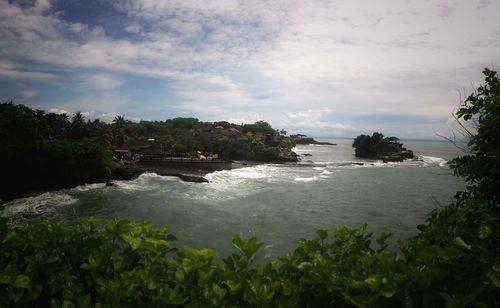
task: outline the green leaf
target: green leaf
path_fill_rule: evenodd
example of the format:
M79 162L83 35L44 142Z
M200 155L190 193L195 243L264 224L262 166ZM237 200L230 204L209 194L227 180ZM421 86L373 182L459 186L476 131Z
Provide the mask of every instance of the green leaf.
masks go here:
M500 267L496 266L493 266L490 271L486 275L488 279L491 283L498 288L500 288Z
M4 273L0 273L0 283L6 284L10 284L13 278L11 277L13 276Z
M227 279L226 284L229 288L232 294L237 294L241 288L241 283L237 282L233 280L228 280Z
M288 296L292 294L294 285L288 280L284 280L280 282L283 289L283 294L286 296Z
M390 232L382 232L379 238L376 240L377 244L381 246L385 244L385 242L388 238L392 236L392 233Z
M311 268L312 266L313 265L309 262L303 262L298 265L298 269L302 270L306 270Z
M394 296L394 293L395 295L397 291L395 290L391 290L393 291L386 291L382 292L382 295L387 298L390 298Z
M317 228L316 233L319 237L322 240L326 239L328 236L328 231L324 229L318 229Z
M219 298L220 298L224 297L226 293L227 292L216 284L212 284L212 290L215 291L213 292L219 296Z
M185 273L183 269L177 269L175 273L175 277L177 281L182 282L184 281L185 277Z
M492 231L492 227L489 225L481 225L479 229L479 234L478 234L480 239L485 239L491 235L493 230Z
M377 279L372 277L366 279L363 281L372 287L376 286L377 284Z
M128 244L129 244L132 249L133 250L137 250L141 244L142 241L141 238L135 237L128 235L121 235L122 239Z
M29 277L25 275L18 275L13 284L13 286L20 288L29 289L30 289L30 286L31 282Z
M453 242L461 247L465 248L467 250L471 250L472 247L465 242L461 237L455 237L453 241L455 241Z

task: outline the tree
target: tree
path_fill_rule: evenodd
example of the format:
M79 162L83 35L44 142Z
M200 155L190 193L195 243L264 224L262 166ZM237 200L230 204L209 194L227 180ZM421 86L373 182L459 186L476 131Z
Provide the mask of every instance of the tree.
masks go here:
M500 88L499 79L493 70L484 69L485 84L481 86L462 103L456 117L465 121L477 121L477 132L471 135L468 145L470 153L452 160L449 164L455 175L465 177L467 185L466 190L457 193L452 204L432 211L428 215L426 224L417 226L421 232L415 238L399 243L407 262L408 281L411 281L411 290L415 295L426 294L421 303L425 306L432 302L448 306L468 305L498 307L500 303L497 295L500 290L500 267L498 261L500 250L500 214L499 210L500 178Z
M49 126L50 130L50 138L60 138L65 136L67 130L70 125L69 118L67 114L63 113L64 114L48 113L45 117Z
M70 127L68 137L72 139L78 140L89 137L89 132L85 122L83 114L79 111L77 111L73 116L72 118Z
M460 107L457 113L457 118L478 123L477 133L469 138L468 147L471 153L454 159L450 163L455 175L465 177L469 184L468 191L471 193L478 194L491 201L497 208L500 198L500 85L499 78L496 71L486 69L482 72L485 76L485 84L478 87L474 93L470 94Z
M125 144L125 126L126 122L124 116L122 115L116 115L112 122L113 146L117 147L121 146Z
M374 158L380 158L381 156L395 154L399 153L405 150L397 137L386 137L385 139L383 134L376 132L374 132L371 137L363 134L356 137L352 145L355 149L355 157Z

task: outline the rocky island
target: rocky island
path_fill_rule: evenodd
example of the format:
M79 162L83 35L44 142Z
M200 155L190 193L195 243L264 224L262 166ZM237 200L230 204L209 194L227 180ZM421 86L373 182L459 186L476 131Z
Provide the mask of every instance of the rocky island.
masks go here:
M379 159L386 163L389 162L400 162L406 159L409 159L414 157L413 151L407 149L400 143L400 139L396 137L385 137L380 133L376 132L371 135L373 136L365 135L360 135L355 138L352 145L355 149L355 156L363 158Z
M293 138L296 144L309 145L309 144L322 145L338 145L333 143L327 142L322 142L318 141L311 137L307 137L307 135L299 134L295 134L297 135L290 135L291 138Z

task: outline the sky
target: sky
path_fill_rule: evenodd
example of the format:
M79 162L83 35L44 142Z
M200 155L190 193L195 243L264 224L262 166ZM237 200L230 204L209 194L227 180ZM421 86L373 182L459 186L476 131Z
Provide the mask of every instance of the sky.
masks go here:
M176 117L196 117L204 121L225 120L234 123L250 123L263 120L280 129L315 136L350 137L375 131L404 138L438 138L436 134L449 135L456 127L452 115L462 99L483 81L482 70L486 67L497 70L500 63L500 0L413 1L393 0L368 1L280 0L63 0L0 0L0 101L12 101L38 109L70 114L80 110L87 118L111 121L118 113L131 120L164 120Z

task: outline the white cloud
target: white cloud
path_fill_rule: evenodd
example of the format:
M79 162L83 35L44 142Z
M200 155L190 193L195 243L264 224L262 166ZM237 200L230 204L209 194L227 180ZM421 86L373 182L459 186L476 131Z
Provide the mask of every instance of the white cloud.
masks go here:
M355 128L349 124L335 123L331 123L324 120L324 117L335 112L329 108L324 109L318 109L314 110L310 109L295 113L286 113L287 119L286 127L292 130L301 130L312 131L328 130L341 131L352 130Z
M109 113L104 113L97 116L98 119L109 123L113 121L116 117L117 116L121 115L115 112L111 112Z
M455 90L481 79L479 72L483 66L500 62L498 53L500 22L496 15L500 8L499 1L463 2L443 6L442 1L408 2L389 0L359 4L351 1L257 1L217 0L213 1L189 0L158 1L148 0L121 0L114 2L112 6L128 16L122 28L134 38L115 37L103 26L63 20L60 13L52 14L53 1L38 0L33 7L20 7L14 2L0 1L0 61L0 76L13 79L54 80L58 72L81 72L85 87L102 90L113 90L124 84L127 75L145 76L164 80L172 96L168 108L208 118L254 119L255 115L284 127L353 130L353 125L335 118L362 113L413 114L429 118L447 117L458 100ZM117 111L134 98L127 98L127 89L122 86L122 97L109 97L92 93L69 102L78 108L108 113ZM23 63L35 63L45 71L19 65Z
M117 88L121 86L124 82L123 80L112 75L101 73L97 73L99 74L94 74L88 77L87 78L85 82L85 86L91 89L108 90Z
M57 108L51 108L47 111L50 113L63 114L69 114L69 112L63 109Z
M20 91L20 93L23 97L28 98L30 98L36 96L38 93L36 91L30 90L24 90Z
M20 69L16 68L12 63L0 61L0 78L19 79L37 80L44 81L48 81L55 80L58 76L48 73L40 72Z

